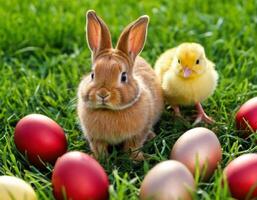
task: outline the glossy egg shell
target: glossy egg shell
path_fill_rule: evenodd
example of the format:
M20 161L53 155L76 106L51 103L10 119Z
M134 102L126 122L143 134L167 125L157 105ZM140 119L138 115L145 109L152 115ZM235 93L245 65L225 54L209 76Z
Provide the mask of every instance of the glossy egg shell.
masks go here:
M173 160L168 160L170 161L165 161L158 164L149 171L146 175L141 185L140 192L140 200L176 200L180 199L187 200L192 200L191 193L195 188L193 176L187 168L181 163Z
M247 196L251 189L254 190L251 192L253 192L250 199L253 199L253 197L257 197L257 154L253 153L249 153L238 157L230 162L225 169L224 172L231 194L233 197L239 200L245 200Z
M15 177L9 176L0 176L0 200L14 200L12 199L19 200L37 200L36 194L30 185L21 179Z
M242 105L238 111L236 115L236 124L238 129L241 130L245 130L244 135L245 136L247 136L249 133L249 125L253 131L256 131L257 129L257 97L256 97L249 100Z
M194 176L197 167L199 167L201 177L205 180L209 178L217 167L218 164L221 160L222 156L222 152L220 143L216 135L210 130L206 128L200 127L191 129L186 132L177 140L172 149L170 158L181 162L186 165Z
M20 152L27 155L30 162L35 165L39 167L43 166L41 160L44 162L48 162L54 164L57 158L62 155L67 151L67 141L63 130L56 122L49 118L43 115L39 114L30 114L21 119L17 124L15 130L14 137L14 141L17 148Z
M53 170L52 179L53 191L54 195L57 200L64 200L65 198L63 197L62 188L64 189L67 197L67 199L78 200L104 200L108 199L109 195L108 191L109 183L108 178L104 170L100 164L94 159L90 156L84 153L74 151L65 154L57 160Z

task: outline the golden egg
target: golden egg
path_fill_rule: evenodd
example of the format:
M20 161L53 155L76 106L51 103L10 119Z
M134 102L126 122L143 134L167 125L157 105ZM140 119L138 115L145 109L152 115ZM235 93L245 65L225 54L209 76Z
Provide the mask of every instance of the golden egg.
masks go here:
M141 185L140 192L140 200L177 200L181 199L186 200L191 200L192 198L191 194L195 187L194 183L194 179L192 175L188 169L181 163L173 160L168 160L170 161L165 161L158 164L149 171L145 177Z
M10 176L0 176L0 200L37 200L36 194L30 185L24 181L18 178Z
M212 175L218 164L221 160L222 156L222 152L220 143L216 135L210 130L206 128L201 127L197 127L190 130L186 132L177 140L172 149L170 158L181 162L186 165L194 176L197 168L203 180L208 179Z

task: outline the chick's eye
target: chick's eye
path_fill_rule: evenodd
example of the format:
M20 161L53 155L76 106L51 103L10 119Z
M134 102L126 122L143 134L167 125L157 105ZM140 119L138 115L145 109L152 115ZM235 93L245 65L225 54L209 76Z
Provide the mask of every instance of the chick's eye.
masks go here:
M181 61L180 60L179 58L178 61L179 65Z
M122 72L121 77L121 82L127 82L127 73L126 72Z
M91 76L91 80L93 80L95 75L94 74L92 71Z
M198 58L196 61L196 64L199 64L200 60Z

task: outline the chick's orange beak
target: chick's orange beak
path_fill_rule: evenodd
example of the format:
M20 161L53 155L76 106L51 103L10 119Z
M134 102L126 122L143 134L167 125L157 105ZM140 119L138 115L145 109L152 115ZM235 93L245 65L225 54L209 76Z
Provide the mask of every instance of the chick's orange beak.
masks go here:
M188 78L192 73L192 70L187 67L184 67L183 70L183 76L184 78Z

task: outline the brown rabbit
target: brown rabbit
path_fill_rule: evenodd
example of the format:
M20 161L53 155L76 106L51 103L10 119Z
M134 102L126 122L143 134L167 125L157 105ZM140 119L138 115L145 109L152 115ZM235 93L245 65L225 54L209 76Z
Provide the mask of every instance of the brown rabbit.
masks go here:
M134 22L127 26L120 36L116 48L112 48L111 36L108 28L101 18L98 17L94 11L87 11L87 23L86 28L88 45L92 53L92 70L91 74L83 78L79 86L78 93L78 113L80 122L90 144L91 149L96 157L102 156L106 156L108 152L107 148L109 144L117 144L122 143L125 151L131 151L131 155L134 160L143 160L143 154L139 149L148 138L154 137L152 130L153 125L158 121L163 107L163 99L161 85L151 66L142 58L138 56L143 48L145 41L149 19L148 16L142 16Z

